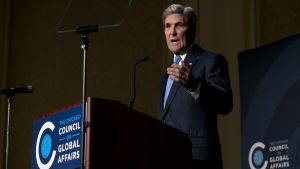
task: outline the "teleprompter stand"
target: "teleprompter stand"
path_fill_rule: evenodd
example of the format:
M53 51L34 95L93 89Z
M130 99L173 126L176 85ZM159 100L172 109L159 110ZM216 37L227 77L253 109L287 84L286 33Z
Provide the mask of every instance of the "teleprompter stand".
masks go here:
M81 137L81 141L82 145L85 145L85 140L86 140L85 136L86 132L85 133L87 126L88 128L86 121L86 84L87 58L88 45L89 41L88 37L89 33L93 32L97 32L99 28L97 24L96 26L92 26L80 27L76 32L76 33L81 35L82 40L82 44L81 47L83 50L83 66L82 85L82 105L83 103L82 110L82 123L81 121L82 126ZM85 146L81 146L81 169L84 169L85 163L84 165L85 153Z

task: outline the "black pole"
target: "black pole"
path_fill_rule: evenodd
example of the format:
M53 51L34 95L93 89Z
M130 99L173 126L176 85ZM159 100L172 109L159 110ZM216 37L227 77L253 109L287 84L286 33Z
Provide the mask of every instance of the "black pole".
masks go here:
M5 143L6 147L5 162L5 169L8 169L8 163L9 147L9 136L10 120L10 115L11 111L12 99L13 95L7 95L7 105L8 103L7 110L7 114L6 129L6 145Z
M98 31L98 25L94 26L86 26L78 28L76 32L78 33L76 34L81 34L82 42L81 48L83 49L83 70L82 89L82 120L81 125L82 123L81 134L81 162L80 169L84 169L85 167L85 152L86 132L87 125L86 118L86 86L87 58L88 44L89 42L88 37L89 33Z

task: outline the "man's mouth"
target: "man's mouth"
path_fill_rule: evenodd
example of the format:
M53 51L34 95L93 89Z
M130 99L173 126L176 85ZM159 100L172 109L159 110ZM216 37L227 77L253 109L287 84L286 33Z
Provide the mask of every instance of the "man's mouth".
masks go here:
M179 41L179 39L171 39L170 42L172 45L178 45Z

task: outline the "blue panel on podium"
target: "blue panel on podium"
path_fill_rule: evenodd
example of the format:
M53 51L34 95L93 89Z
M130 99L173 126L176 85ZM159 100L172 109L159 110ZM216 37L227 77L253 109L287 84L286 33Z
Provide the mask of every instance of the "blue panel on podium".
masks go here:
M33 123L32 150L32 169L70 169L79 168L81 159L80 157L81 135L81 120L82 104L78 104L73 106L57 112L45 118L43 118Z

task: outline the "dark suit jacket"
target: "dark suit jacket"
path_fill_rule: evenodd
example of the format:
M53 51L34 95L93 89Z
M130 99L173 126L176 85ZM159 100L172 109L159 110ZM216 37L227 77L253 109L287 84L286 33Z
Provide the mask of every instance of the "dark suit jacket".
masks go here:
M224 56L210 52L200 48L197 44L193 44L188 52L184 61L186 64L193 63L190 67L192 74L200 83L200 94L198 99L193 98L189 91L177 82L174 82L167 101L165 110L163 107L163 101L166 83L167 82L168 74L164 73L161 80L159 93L158 96L158 118L167 124L182 131L190 136L192 141L192 147L193 159L201 160L216 163L220 163L222 166L221 148L218 134L217 121L217 114L228 114L232 109L232 94L229 76L228 65Z

